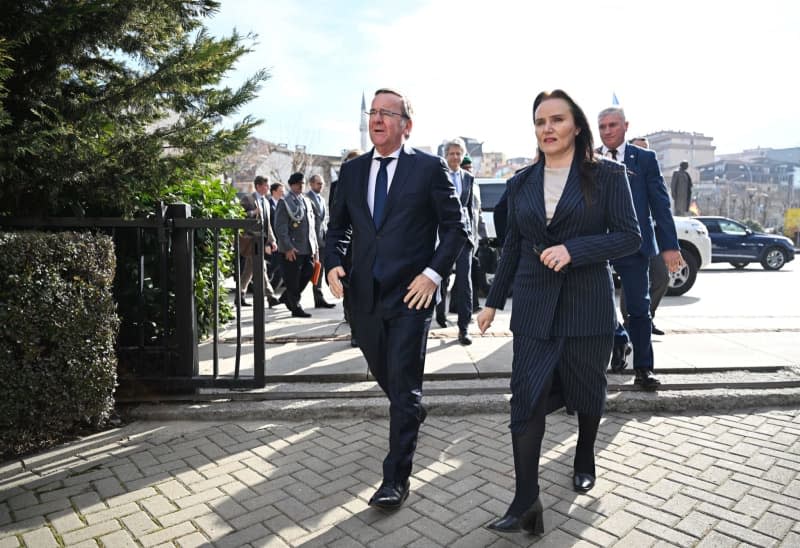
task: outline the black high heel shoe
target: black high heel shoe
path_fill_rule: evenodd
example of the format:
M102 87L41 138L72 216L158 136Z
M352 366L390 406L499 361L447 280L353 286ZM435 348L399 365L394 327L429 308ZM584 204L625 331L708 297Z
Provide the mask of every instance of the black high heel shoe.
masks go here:
M537 498L533 505L526 510L520 517L513 516L508 514L502 518L488 525L488 529L504 533L518 532L522 530L535 535L543 535L544 531L543 518L543 507L540 498Z

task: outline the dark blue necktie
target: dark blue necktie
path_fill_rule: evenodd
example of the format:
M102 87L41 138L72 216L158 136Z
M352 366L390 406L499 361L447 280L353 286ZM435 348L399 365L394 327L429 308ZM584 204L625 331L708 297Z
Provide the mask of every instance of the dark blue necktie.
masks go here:
M374 199L373 206L373 218L376 228L380 225L386 201L388 189L388 177L387 168L388 164L394 160L393 156L384 158L379 158L380 163L380 167L376 178Z

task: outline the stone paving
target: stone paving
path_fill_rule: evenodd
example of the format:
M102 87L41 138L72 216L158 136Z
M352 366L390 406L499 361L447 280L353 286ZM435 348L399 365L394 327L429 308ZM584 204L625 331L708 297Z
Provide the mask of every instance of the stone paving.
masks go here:
M560 412L549 417L543 454L541 486L545 508L545 537L537 538L521 534L502 536L485 529L487 523L504 512L512 496L513 476L507 414L431 415L422 428L408 502L396 513L384 513L368 507L366 502L380 481L381 464L388 438L386 418L358 418L287 422L136 422L37 455L0 465L0 548L23 546L123 547L128 546L273 546L389 547L398 546L496 547L536 545L547 546L800 546L800 408L743 410L734 414L608 414L603 421L598 442L598 478L595 490L584 496L570 490L576 419Z

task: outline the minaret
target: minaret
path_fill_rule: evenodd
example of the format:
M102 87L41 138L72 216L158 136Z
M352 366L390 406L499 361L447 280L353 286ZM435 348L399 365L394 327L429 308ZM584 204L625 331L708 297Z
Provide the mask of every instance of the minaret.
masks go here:
M362 151L367 151L368 122L367 121L366 107L365 96L362 90L361 114L360 133L361 138L360 147Z

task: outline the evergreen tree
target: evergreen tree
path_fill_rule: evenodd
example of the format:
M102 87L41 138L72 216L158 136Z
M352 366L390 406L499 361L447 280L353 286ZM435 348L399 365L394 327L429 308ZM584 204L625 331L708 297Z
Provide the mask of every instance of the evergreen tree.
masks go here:
M254 37L236 34L219 39L210 36L201 21L219 9L218 0L1 0L0 21L0 214L37 215L129 216L141 209L149 209L167 190L191 179L203 179L218 174L221 161L243 146L252 129L261 122L246 116L231 129L222 128L220 122L252 99L269 74L261 69L236 90L220 86L221 80L241 56L251 51L246 43Z

